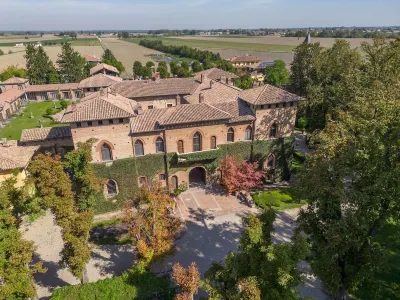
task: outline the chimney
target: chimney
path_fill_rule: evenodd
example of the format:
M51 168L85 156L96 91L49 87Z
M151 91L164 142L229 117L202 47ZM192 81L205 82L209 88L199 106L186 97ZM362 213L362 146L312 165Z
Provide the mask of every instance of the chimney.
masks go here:
M199 103L204 103L204 95L205 94L201 93L199 95Z
M229 78L226 78L226 84L229 85L230 83Z
M212 79L210 82L210 89L212 89L214 85L214 81Z
M1 142L2 146L5 146L3 147L7 146L7 138L2 138Z
M180 95L176 95L176 104L177 106L181 104L181 99Z
M226 82L226 78L227 77L223 76L220 78L220 82L225 83Z
M137 113L138 115L142 115L143 114L143 110L141 105L140 104L137 108Z
M204 83L205 79L205 74L201 74L201 83Z
M73 101L71 105L71 111L74 112L77 110L77 106L76 101Z

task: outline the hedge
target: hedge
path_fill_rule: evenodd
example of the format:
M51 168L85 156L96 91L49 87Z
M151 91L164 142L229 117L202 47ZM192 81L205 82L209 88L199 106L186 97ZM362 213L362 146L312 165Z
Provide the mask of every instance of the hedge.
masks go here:
M111 199L106 199L101 192L98 196L95 212L97 214L120 209L126 200L134 200L139 189L138 184L138 176L146 176L148 180L152 180L158 173L165 173L165 163L167 164L168 174L170 175L180 171L185 171L197 164L203 165L210 173L214 173L218 166L222 158L228 155L234 156L237 161L247 160L256 161L262 164L270 152L274 153L278 167L275 173L277 177L281 177L285 179L290 175L290 168L293 152L294 139L293 137L265 141L241 142L219 145L218 149L208 151L184 154L170 153L165 156L162 154L152 154L140 157L136 157L118 160L114 161L109 167L105 164L94 164L95 173L98 177L106 179L113 179L118 183L119 194L112 200L116 200L114 204Z

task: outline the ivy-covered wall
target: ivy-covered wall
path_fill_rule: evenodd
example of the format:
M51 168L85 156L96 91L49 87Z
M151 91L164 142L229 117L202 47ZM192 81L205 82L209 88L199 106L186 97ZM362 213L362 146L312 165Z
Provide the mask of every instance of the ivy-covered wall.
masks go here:
M101 178L114 180L118 183L119 194L113 199L115 203L109 199L105 199L103 195L99 195L96 207L96 213L101 213L121 208L126 200L134 200L139 189L138 184L138 176L145 176L151 181L158 173L165 173L165 163L167 164L168 170L168 174L171 175L179 171L185 171L196 165L203 165L210 173L214 173L222 159L227 155L231 155L235 157L237 161L247 160L256 161L262 164L270 152L275 154L277 167L275 175L279 178L288 179L293 152L294 138L288 137L265 141L243 142L238 142L230 144L219 145L218 149L214 150L185 154L169 153L165 158L163 154L156 154L118 160L114 161L109 167L104 164L95 164L94 166L96 175Z

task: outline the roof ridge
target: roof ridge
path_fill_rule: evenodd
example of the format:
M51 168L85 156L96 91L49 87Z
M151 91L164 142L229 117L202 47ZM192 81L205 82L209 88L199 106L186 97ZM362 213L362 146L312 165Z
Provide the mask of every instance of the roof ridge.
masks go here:
M256 105L261 96L264 92L267 86L266 84L265 84L262 89L262 90L255 101L254 100L254 105Z
M203 103L205 104L212 108L219 110L219 111L224 113L228 115L230 117L234 116L233 115L227 112L212 105L208 103Z

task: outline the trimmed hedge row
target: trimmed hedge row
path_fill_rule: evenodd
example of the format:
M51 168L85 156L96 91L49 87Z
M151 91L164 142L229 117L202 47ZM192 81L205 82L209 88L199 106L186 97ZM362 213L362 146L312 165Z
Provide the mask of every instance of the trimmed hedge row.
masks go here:
M101 192L98 197L95 209L96 214L103 213L109 211L120 209L126 200L134 200L139 189L138 182L138 176L146 176L148 180L152 180L158 173L165 173L165 163L167 164L168 174L171 175L179 171L185 171L197 164L204 165L208 172L214 173L218 166L222 158L228 155L234 156L237 161L247 160L256 161L262 164L270 152L275 154L277 168L275 173L278 178L288 179L293 152L294 138L290 137L267 141L241 142L221 145L215 150L185 154L169 153L165 158L163 154L155 154L118 160L114 161L110 166L103 164L94 164L95 173L98 177L106 179L112 179L116 181L118 185L119 193L115 198L115 203L105 198Z

